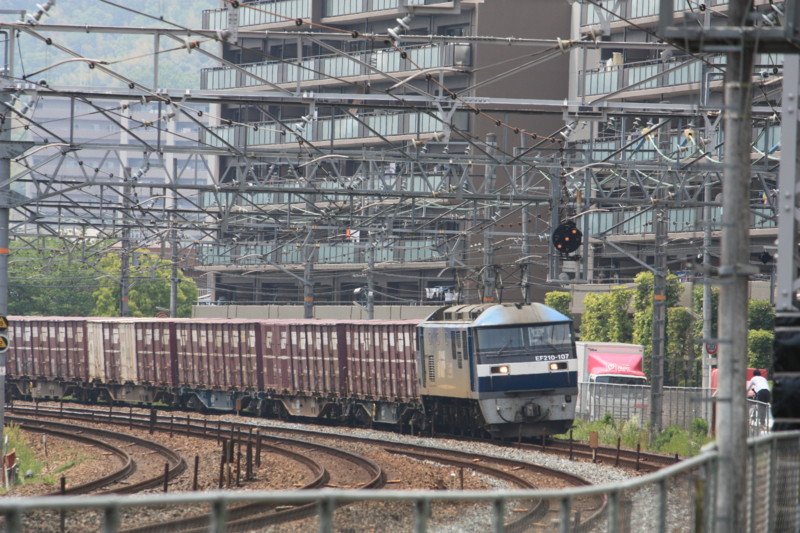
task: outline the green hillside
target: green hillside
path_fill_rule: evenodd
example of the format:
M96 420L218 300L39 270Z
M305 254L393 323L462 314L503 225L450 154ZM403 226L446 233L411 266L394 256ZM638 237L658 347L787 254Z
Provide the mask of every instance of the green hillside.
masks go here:
M202 10L219 7L218 0L118 0L108 3L97 0L59 0L35 28L44 37L52 39L53 43L50 47L34 36L21 34L19 47L14 62L14 75L19 78L73 56L56 48L62 46L85 57L109 62L108 67L125 77L150 87L181 88L195 88L199 86L199 70L203 67L214 66L214 62L195 51L188 53L182 43L167 37L160 38L158 60L158 79L156 83L153 72L155 45L153 37L115 34L58 33L45 31L48 24L175 28L171 22L183 27L197 29L201 28ZM118 87L125 83L84 64L75 62L57 66L32 77L35 81L45 80L51 85ZM37 11L37 4L44 5L46 0L3 0L0 11L24 10L31 15ZM163 21L135 14L114 4L157 17L162 17ZM19 20L19 14L0 14L0 18L5 21ZM200 45L207 51L216 52L217 45L210 41ZM200 39L196 36L188 39L193 41Z

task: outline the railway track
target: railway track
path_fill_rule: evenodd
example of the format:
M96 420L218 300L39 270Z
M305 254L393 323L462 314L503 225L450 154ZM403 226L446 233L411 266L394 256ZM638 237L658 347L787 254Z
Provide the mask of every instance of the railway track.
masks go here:
M353 469L359 472L359 476L365 478L361 488L381 488L385 482L384 473L378 465L366 458L330 447L297 441L303 450L296 452L291 452L285 449L270 445L278 454L293 455L295 459L306 464L317 474L313 480L299 489L304 490L328 486L332 483L342 483L331 476L331 469L322 465L325 458L312 459L309 455L326 456L329 462L331 457L347 463L348 467L339 466L334 470L340 474ZM266 507L262 504L247 504L231 508L227 512L226 531L249 531L308 517L316 514L316 503L284 508L278 506ZM174 520L162 521L156 523L120 530L126 533L152 533L205 532L212 526L206 512L193 516ZM285 446L287 441L283 440Z
M634 470L643 473L648 473L656 471L680 461L680 457L649 452L636 449L623 448L619 445L615 447L604 445L593 446L585 442L556 439L546 439L544 444L521 443L516 445L522 448L533 449L547 453L556 454L574 460L578 459L591 461L595 463Z
M376 446L396 455L401 454L419 461L430 461L462 471L476 472L514 487L525 488L553 488L553 477L561 480L559 487L586 485L585 481L576 476L523 462L409 444L393 444L384 440L318 432L313 430L290 428L270 428L269 434L253 433L253 426L229 421L185 418L136 412L131 409L103 410L59 406L55 408L39 406L29 407L16 404L13 411L31 413L50 418L67 417L94 423L107 423L134 428L173 433L178 432L188 435L220 440L231 438L279 453L289 454L286 448L288 442L301 442L300 446L307 446L298 453L310 459L312 445L319 447L319 443L298 441L299 436L314 439L334 439L338 442ZM245 506L229 510L227 525L230 531L246 531L303 518L316 512L313 505L302 508L283 509ZM510 531L523 531L557 518L558 509L551 509L546 502L522 502L509 516L507 526ZM124 531L140 533L162 531L207 531L209 526L207 518L199 515L128 528ZM582 526L591 523L604 513L605 501L589 499L573 502ZM323 468L307 465L308 470L316 472L315 479L298 489L326 486L352 487L352 483L333 480L322 475ZM359 486L375 488L383 485L385 478L376 465L372 482L360 482ZM545 487L531 481L531 475L536 479L548 480ZM573 442L573 455L581 447ZM554 446L546 445L546 450Z
M51 417L74 417L80 420L98 423L124 425L141 429L153 426L160 431L186 434L196 437L223 440L231 436L238 442L250 446L257 445L259 452L273 453L301 465L308 470L311 480L298 488L299 490L330 487L341 487L380 488L384 486L385 476L381 467L365 457L318 443L274 436L254 435L250 432L237 431L233 425L223 429L205 424L175 424L173 417L131 419L90 409L66 410L35 409L37 417L47 417L47 420L23 418L15 415L17 421L25 420L28 426L36 429L67 425L52 421ZM316 503L284 508L278 507L266 508L263 504L240 505L227 511L226 531L245 531L301 519L316 513ZM207 512L199 510L192 515L170 520L157 520L152 523L121 529L130 533L208 531L210 525ZM113 432L86 429L87 432L96 431L101 434L112 434ZM145 486L137 485L138 490L144 490ZM124 517L123 524L127 522L130 517ZM137 517L137 523L141 523L141 517ZM125 492L134 492L131 487ZM74 431L74 424L69 426Z
M178 453L157 443L122 433L89 427L81 428L78 432L73 424L66 424L50 421L45 423L40 420L12 415L8 415L5 420L16 423L25 430L53 435L58 437L83 443L105 451L119 458L122 464L120 468L92 481L64 488L52 494L70 494L107 493L130 494L161 486L185 471L186 463ZM149 476L145 473L141 480L134 483L128 483L102 491L100 490L120 483L136 474L138 467L130 452L112 443L128 446L135 446L144 450L148 453L154 452L164 459L168 466L167 470L160 467L163 463L152 460L147 462L159 464L157 469L150 468L153 474Z
M585 442L547 438L536 443L517 441L492 441L495 445L529 449L561 456L574 460L586 460L601 464L628 469L643 473L653 472L680 461L679 457L626 448L603 445L592 446ZM104 422L116 424L127 423L129 427L158 427L163 430L167 426L170 432L181 426L187 430L187 434L208 432L215 427L206 420L193 422L190 415L183 417L162 415L156 424L152 425L150 415L122 409L102 411L97 409L75 408L64 408L62 404L59 408L41 407L37 404L31 408L16 402L11 410L17 409L26 413L41 413L50 416L74 416L90 422ZM220 435L236 427L248 429L254 427L250 424L217 421L216 430ZM459 436L441 435L448 438L466 442L485 442L485 440ZM312 430L293 429L293 433L310 435L317 434Z

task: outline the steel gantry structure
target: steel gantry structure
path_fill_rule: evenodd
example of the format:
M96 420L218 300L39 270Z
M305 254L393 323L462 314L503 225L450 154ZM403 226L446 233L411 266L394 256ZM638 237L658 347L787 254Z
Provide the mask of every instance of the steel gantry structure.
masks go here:
M319 250L344 234L360 258L369 249L384 249L407 233L430 248L416 255L438 273L447 268L478 285L484 284L483 273L511 267L521 273L548 265L539 282L558 281L564 263L575 264L575 258L558 255L547 247L553 226L573 217L588 236L579 255L588 259L599 241L625 255L624 245L605 238L615 227L595 220L624 216L643 219L654 204L691 209L708 203L706 184L716 182L721 164L701 155L677 161L633 157L678 123L700 122L712 129L720 107L703 103L692 105L639 102L493 98L440 94L370 94L291 91L278 87L260 91L160 89L156 77L148 84L128 78L93 59L79 57L65 49L80 66L89 65L126 85L116 89L58 87L46 82L46 72L4 78L8 115L35 145L28 153L13 158L19 169L11 179L25 188L13 201L19 233L58 234L68 227L91 228L91 233L111 239L134 236L139 246L163 240L166 220L179 232L179 247L193 249L201 265L213 271L279 271L302 279L310 263L325 269ZM268 115L277 105L307 110L306 117L321 109L341 109L354 115L365 109L388 115L412 111L436 126L399 141L374 129L372 137L385 141L382 146L316 140L321 118L314 118L310 128L300 120L278 118L264 125L237 121L208 112L224 105L256 108ZM4 23L10 54L16 33L34 34L44 47L62 32L80 31L91 35L124 32L186 41L185 34L213 40L217 34L199 30L51 26ZM99 120L103 131L114 128L125 135L80 139L75 130L61 131L26 114L24 107L61 100L68 110L61 123L80 126L82 115ZM552 49L643 49L646 43L612 42L585 39L560 41L510 39L512 46ZM600 139L580 139L586 123L617 122L620 148L602 153L588 147ZM520 132L501 118L550 115L564 120L563 126L545 135ZM503 125L490 143L458 127L455 115L464 110ZM578 261L568 279L580 282L599 277L589 261ZM82 163L89 151L121 168L118 173ZM406 259L378 253L381 268L402 267ZM633 125L633 115L659 121L644 134ZM186 179L187 168L205 167L207 181ZM174 129L179 120L197 127L192 138ZM266 234L291 260L263 247ZM80 171L69 179L58 178L62 168L77 165ZM266 144L258 135L276 135L288 141ZM367 261L339 262L361 272ZM120 153L143 153L132 166ZM297 32L295 39L319 39L319 35ZM134 117L137 107L151 111L150 117ZM165 175L158 180L146 179L158 167ZM773 109L758 110L765 119ZM485 262L491 252L496 262ZM498 293L484 287L482 294ZM521 291L530 298L530 286Z
M308 19L299 30L269 27L267 37L311 45L330 53L313 59L349 62L386 82L383 89L325 92L354 71L344 69L338 76L306 65L302 56L254 65L236 63L226 52L264 39L265 31L249 31L237 21L243 10L225 3L225 28L126 28L4 22L7 58L24 51L14 45L19 34L32 37L34 45L58 49L64 58L31 73L14 72L11 61L4 73L5 114L34 146L13 159L15 231L20 236L87 234L140 247L169 240L192 255L199 269L246 278L277 274L302 287L309 314L314 302L315 272L350 271L356 285L369 282L375 272L403 271L413 264L428 283L455 286L463 299L530 298L554 283L631 279L636 271L655 265L655 219L668 217L664 235L670 244L666 267L683 271L689 259L705 253L707 265L717 257L723 144L720 101L715 96L721 68L711 53L692 54L619 86L608 85L608 76L624 73L624 63L593 72L588 59L618 53L675 57L676 46L644 40L613 40L611 9L598 9L598 20L582 19L570 39L507 38L503 36L412 34L391 37L389 19L384 33L322 30ZM496 44L525 52L519 72L570 53L582 70L567 100L476 96L476 79L459 91L448 88L449 75L463 76L483 67L461 57L426 69L420 60L392 71L380 61L389 54L419 55L419 47ZM86 58L62 44L58 36L75 32L101 37L108 34L146 35L154 40L152 79L133 80L101 58ZM769 152L774 136L776 79L764 79L752 111L761 134L754 148L765 153L753 166L753 191L776 189L776 162ZM168 60L158 42L178 43L168 54L203 53L220 65L204 72L205 89L160 89L158 72ZM679 104L631 96L692 65L702 66L701 97ZM48 74L63 68L90 68L116 83L117 88L63 87L47 81ZM572 220L587 238L575 254L558 254L548 245L554 227ZM755 229L765 228L764 243L773 237L774 205L752 205ZM307 71L315 84L279 76L273 81L263 73L288 64ZM67 110L60 121L37 120L30 110L59 100ZM543 135L518 124L541 117L555 118L561 124ZM352 42L383 43L373 54L347 52ZM87 116L105 133L87 137L76 129ZM465 115L494 127L493 135L477 135ZM344 121L361 133L350 136ZM509 71L491 78L504 81Z
M128 257L133 249L157 244L170 249L172 264L191 256L192 267L224 279L263 280L252 285L230 283L232 298L261 284L277 299L303 301L307 317L318 302L334 301L353 289L364 289L369 310L377 298L418 303L422 289L452 289L453 297L466 302L525 299L561 284L629 280L643 268L655 273L652 424L658 429L664 346L664 281L668 270L694 270L722 284L728 308L738 308L750 277L771 272L772 266L756 260L782 239L781 250L796 250L796 165L779 166L779 153L797 160L796 109L796 86L797 12L793 2L689 2L620 0L576 2L565 39L480 35L477 12L487 6L466 0L430 5L396 1L371 18L332 2L227 2L206 14L204 28L192 29L162 20L158 29L44 24L42 11L0 23L5 64L0 79L2 220L10 212L7 236L25 241L48 235L72 244L79 240ZM64 44L60 36L68 33L145 35L153 41L151 79L134 79L106 57L87 58ZM568 98L505 97L531 69L570 59ZM779 333L791 342L796 326L797 253L778 254ZM201 89L162 88L158 73L175 53L209 56L215 66L203 70ZM736 416L735 388L742 371L740 338L732 318L720 332L721 359L730 363L721 395L730 398L729 421ZM110 81L107 87L71 87L51 81L61 68L87 68ZM568 222L585 237L576 248L562 254L550 245L552 231ZM56 51L51 63L25 73L13 59L38 47ZM64 112L57 120L41 118L54 101ZM793 380L793 358L780 367ZM507 58L482 52L502 46ZM798 419L786 410L781 417L790 425ZM487 94L487 88L502 82L507 86ZM283 292L288 279L299 291ZM739 460L737 443L730 460ZM740 441L737 428L729 442Z

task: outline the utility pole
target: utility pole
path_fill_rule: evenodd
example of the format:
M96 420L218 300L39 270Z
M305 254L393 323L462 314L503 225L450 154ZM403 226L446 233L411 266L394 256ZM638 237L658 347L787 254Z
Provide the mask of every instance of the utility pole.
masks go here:
M658 206L653 213L653 223L655 227L655 243L653 307L652 341L651 378L651 407L650 418L652 435L656 437L662 428L662 419L666 325L666 277L667 273L666 244L668 217L666 209Z
M14 37L12 32L3 31L0 35L5 43L3 62L3 68L0 72L0 316L6 317L8 312L8 278L10 234L9 224L10 220L11 194L10 184L11 172L10 167L11 159L20 155L33 146L32 142L11 142L12 114L9 110L13 105L12 94ZM7 344L4 349L0 350L0 397L0 459L5 454L4 420L6 360Z
M530 271L531 265L530 226L529 220L530 214L529 204L524 204L521 209L521 247L520 245L521 258L519 261L521 271L520 274L520 282L522 298L523 303L531 303L531 275ZM517 167L513 167L513 174L514 182L519 184L521 190L527 191L530 180L530 173L526 172L522 172L520 177L520 171ZM521 146L514 148L514 157L518 156L525 150L525 137L520 138Z
M170 279L171 283L170 288L170 318L177 318L178 296L178 287L180 279L179 280L178 269L177 230L174 219L174 211L170 216L170 222L171 226L170 235L171 241L170 245L171 249L171 275Z
M375 253L375 244L373 240L368 245L367 252L367 318L371 320L374 319L374 269L375 265L374 261Z
M304 263L303 290L304 314L304 318L309 319L313 318L314 314L314 290L313 271L314 253L315 249L313 245L306 242L302 247ZM306 241L310 240L307 237Z
M709 344L714 334L712 330L713 308L713 298L712 287L709 277L711 262L711 256L710 249L712 240L711 213L712 209L709 203L711 199L711 185L707 182L704 188L705 204L703 208L703 219L704 229L702 259L702 263L704 267L702 311L703 324L702 335L702 387L710 389L710 380L712 361L712 356L709 352ZM709 415L711 404L710 399L704 405L705 420L712 420Z
M492 303L495 301L496 285L496 276L494 264L494 242L491 234L493 222L488 222L484 230L483 242L484 254L484 262L482 276L483 291L482 298L482 303ZM486 193L493 193L495 189L496 176L495 175L495 165L491 163L487 163L485 170L485 176L484 189ZM496 134L489 133L486 140L487 152L492 157L496 150ZM489 221L495 213L495 208L490 206L485 209L485 219Z
M169 202L170 244L171 253L170 256L171 269L170 282L170 308L169 312L171 318L176 318L178 314L178 289L180 281L178 270L179 261L178 246L177 211L178 203L177 196L177 192L174 188L165 202ZM178 182L178 159L173 157L172 160L172 174L168 177L176 186ZM169 135L174 136L174 121L169 121L173 126L169 128Z
M721 282L719 304L719 382L717 438L720 452L720 464L717 477L718 496L716 501L717 533L742 531L746 529L744 498L747 467L746 441L747 433L747 408L743 385L746 381L747 355L748 282L752 269L749 265L749 234L747 224L742 222L749 220L750 158L752 134L752 89L751 84L754 52L752 45L742 40L727 55L723 113L725 136L725 154L723 178L723 205L721 251L719 274ZM728 19L736 24L747 25L750 1L736 0L729 3Z
M798 308L797 293L800 277L800 257L796 252L798 229L798 195L797 186L800 173L800 139L798 135L798 121L800 114L800 54L786 54L784 62L784 92L782 106L781 135L781 165L779 175L779 197L777 278L775 334L774 347L772 405L774 418L773 431L787 431L800 429L800 406L797 401L797 391L800 386L800 375L798 371L797 347L800 329L800 312ZM795 468L785 468L778 471L777 486L781 488L775 508L775 531L798 531L796 496L800 490Z
M11 126L11 113L7 110L13 105L10 97L11 93L6 88L10 80L4 77L0 81L3 86L0 95L0 135L0 187L0 316L6 317L8 309L8 273L9 245L10 193L10 162L11 158L22 153L12 145L10 136ZM6 365L7 361L6 353L7 345L0 355L0 377L3 381L0 385L0 460L4 459L5 451L4 421ZM1 483L5 481L5 468L3 464L0 468L2 475Z
M120 316L125 318L129 313L130 265L131 245L129 221L131 221L130 198L132 189L130 168L126 168L123 177L123 204L124 208L121 217L122 230L121 233L121 243L122 249L120 269L120 300L119 304Z
M529 224L528 220L530 213L527 205L522 208L522 218L521 227L522 239L521 252L523 260L521 266L522 270L521 279L523 303L531 303L531 289L530 262L531 248L529 242Z

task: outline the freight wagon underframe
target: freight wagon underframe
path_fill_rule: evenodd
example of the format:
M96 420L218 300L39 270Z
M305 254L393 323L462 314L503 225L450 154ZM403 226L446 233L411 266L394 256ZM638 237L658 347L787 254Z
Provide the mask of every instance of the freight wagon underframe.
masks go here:
M478 401L433 396L411 399L378 399L315 394L294 395L276 392L226 390L205 388L177 387L150 384L86 382L79 380L53 379L8 376L6 382L6 397L10 400L35 400L48 401L73 400L78 402L133 405L150 407L155 406L201 412L233 412L269 418L287 419L298 418L333 421L367 427L378 425L406 427L412 432L438 432L477 436L490 434L500 438L530 437L530 427L536 426L534 419L507 424L500 433L498 425L487 424ZM559 433L567 429L571 421L538 421L540 434Z
M242 413L265 417L287 419L291 417L330 420L366 426L376 424L422 426L423 410L422 403L417 399L378 399L351 397L345 398L316 394L296 395L250 390L246 391L164 386L150 384L86 382L79 380L52 379L8 376L6 380L6 397L10 400L30 400L55 401L68 399L80 402L166 407L201 412L217 411Z

